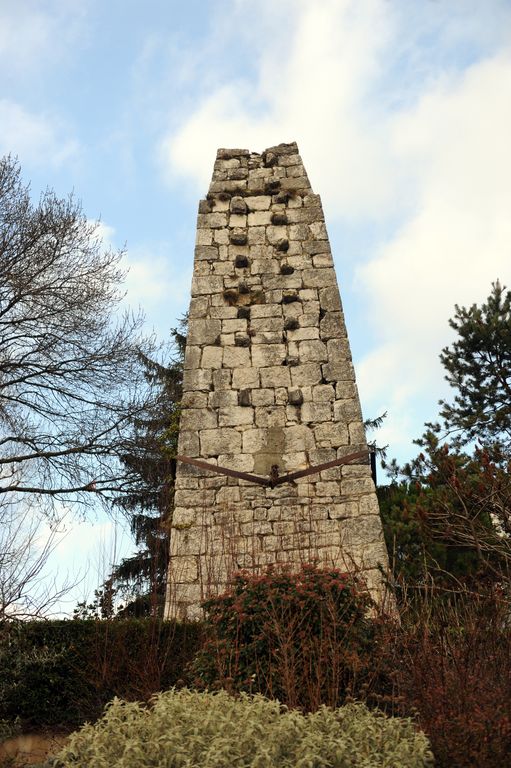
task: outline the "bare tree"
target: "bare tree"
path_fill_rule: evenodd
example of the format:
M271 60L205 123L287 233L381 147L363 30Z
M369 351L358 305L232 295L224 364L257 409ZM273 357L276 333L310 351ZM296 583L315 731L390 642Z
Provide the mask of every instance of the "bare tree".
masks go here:
M22 185L18 163L9 157L0 160L0 499L38 498L40 504L53 500L86 502L92 498L110 499L129 484L126 466L120 461L131 441L134 421L142 406L145 393L140 354L151 354L150 344L140 336L141 317L119 312L123 274L119 264L123 252L104 250L97 223L90 223L73 197L58 199L52 191L46 191L36 205L31 202L28 188Z
M63 536L56 521L49 525L32 509L27 497L14 505L5 503L0 506L0 624L7 620L40 617L48 615L60 601L76 584L66 576L60 583L56 572L51 576L44 572L50 557Z

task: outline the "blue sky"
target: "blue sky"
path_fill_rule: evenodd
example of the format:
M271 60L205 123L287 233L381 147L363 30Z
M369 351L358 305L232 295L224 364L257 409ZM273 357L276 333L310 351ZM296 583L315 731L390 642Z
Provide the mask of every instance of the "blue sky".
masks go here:
M101 217L105 241L127 249L127 301L144 309L149 325L163 338L188 306L197 205L207 188L217 147L239 146L258 151L282 141L297 141L314 189L322 196L365 415L390 414L379 438L400 461L410 458L424 422L436 416L438 399L447 394L437 356L450 339L448 321L455 305L484 300L494 279L511 284L511 0L207 0L144 0L38 0L0 0L0 153L16 153L35 194L48 185L64 196L73 189L90 218Z

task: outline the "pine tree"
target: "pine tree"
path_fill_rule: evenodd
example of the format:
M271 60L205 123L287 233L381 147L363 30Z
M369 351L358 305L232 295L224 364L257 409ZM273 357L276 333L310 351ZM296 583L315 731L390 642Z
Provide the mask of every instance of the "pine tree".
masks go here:
M114 567L104 587L114 588L117 600L122 599L123 607L118 611L120 615L161 615L163 608L169 548L169 535L172 517L174 489L175 455L177 448L184 352L186 340L186 320L182 320L179 328L172 331L176 353L167 366L147 357L143 358L147 381L153 392L150 406L136 419L134 447L122 458L134 479L129 493L120 498L118 503L129 517L131 527L138 549L134 555L124 559Z
M511 293L496 280L485 303L467 308L456 305L455 317L448 322L457 333L457 338L451 346L443 349L440 358L447 372L446 379L456 391L453 403L441 401L440 417L443 421L443 427L436 426L436 431L445 430L458 445L464 445L474 440L485 446L509 453L511 449Z

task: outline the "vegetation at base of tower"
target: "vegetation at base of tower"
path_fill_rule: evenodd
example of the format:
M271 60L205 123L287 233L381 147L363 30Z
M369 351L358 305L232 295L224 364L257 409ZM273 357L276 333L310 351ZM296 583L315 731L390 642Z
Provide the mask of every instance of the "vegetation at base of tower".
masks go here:
M507 578L511 568L511 464L493 460L491 455L485 448L476 448L472 455L457 451L447 444L440 445L437 437L430 431L423 440L424 449L415 460L401 469L401 481L377 489L393 575L399 590L405 590L409 598L413 590L429 589L434 585L438 590L479 589Z
M447 373L446 378L455 391L453 403L440 402L440 423L428 424L426 433L416 442L422 450L414 460L400 467L393 463L388 467L393 483L378 489L386 539L395 580L410 595L411 591L431 588L455 590L461 588L484 589L490 584L508 583L511 562L511 294L496 281L487 300L480 306L456 307L455 317L449 322L459 335L452 345L443 350L441 358Z
M26 497L51 515L57 504L88 504L115 498L128 481L129 470L121 460L133 438L134 420L147 399L140 356L151 356L153 344L141 335L142 317L121 312L123 271L121 267L122 252L103 248L100 224L90 222L72 196L61 200L51 191L44 192L36 205L31 202L28 187L23 186L18 163L8 156L0 160L0 441L1 447L0 504L19 504Z
M192 664L190 672L194 685L209 688L223 687L235 692L257 692L277 698L288 706L314 711L320 704L338 705L350 697L358 695L364 684L368 668L368 656L372 650L372 629L367 613L371 600L354 577L333 568L320 568L312 564L304 564L297 573L286 567L271 567L261 574L242 572L234 575L231 588L223 594L206 601L205 645Z
M54 764L60 768L105 768L122 764L125 768L163 765L203 768L231 765L264 768L305 768L311 766L346 768L353 766L399 766L403 768L423 768L433 765L433 758L426 737L415 728L411 720L386 717L380 713L368 711L362 704L351 704L336 710L322 708L313 714L306 715L284 708L276 701L269 701L261 696L232 698L225 692L201 693L185 690L171 690L156 696L149 707L115 700L107 709L102 719L93 725L87 725L71 737L70 741L57 756Z
M0 721L6 730L8 723L28 731L48 729L69 730L99 718L105 705L115 696L130 700L148 700L157 691L175 686L182 679L185 668L199 648L202 638L201 625L188 623L183 624L151 618L96 621L67 620L11 622L0 627Z

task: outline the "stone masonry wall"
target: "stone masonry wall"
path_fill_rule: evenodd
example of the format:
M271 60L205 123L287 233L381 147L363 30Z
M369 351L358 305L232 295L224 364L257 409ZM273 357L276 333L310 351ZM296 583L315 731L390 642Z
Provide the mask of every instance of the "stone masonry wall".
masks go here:
M344 318L320 198L313 193L295 143L279 145L259 154L240 149L218 150L210 191L199 207L178 453L230 468L266 476L277 463L280 474L319 464L367 448ZM377 500L368 462L364 459L270 489L179 463L177 469L166 616L198 617L200 600L225 588L230 573L240 568L256 569L270 563L299 563L315 561L345 569L359 568L371 591L377 594L381 584L377 565L387 563Z

